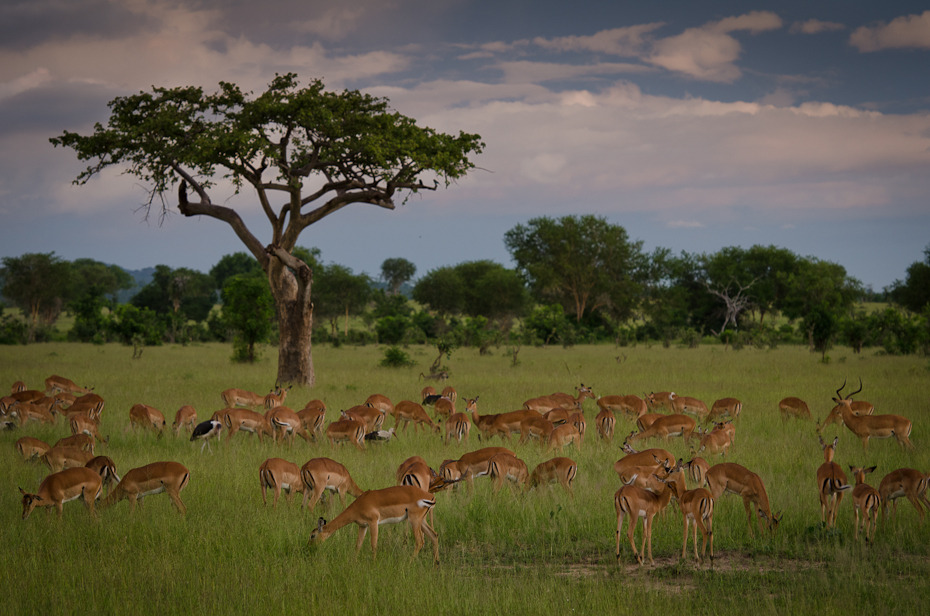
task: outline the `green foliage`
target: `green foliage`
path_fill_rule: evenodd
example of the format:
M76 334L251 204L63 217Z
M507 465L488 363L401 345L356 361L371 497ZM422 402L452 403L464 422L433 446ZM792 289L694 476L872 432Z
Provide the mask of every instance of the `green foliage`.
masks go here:
M924 260L913 263L907 268L905 281L895 280L889 292L890 299L907 309L917 313L922 312L930 303L930 244L924 249Z
M257 344L266 341L273 327L274 309L274 302L266 280L263 276L255 274L236 274L227 279L222 291L223 307L223 319L228 327L235 333L233 337L233 360L253 363L258 359Z
M3 282L2 295L20 309L26 317L27 325L27 341L35 341L40 325L51 326L59 316L62 306L69 298L69 276L71 272L70 264L52 253L28 253L18 257L6 257L2 259L3 266L0 270L0 278Z
M260 264L254 257L244 252L234 252L236 253L224 255L210 270L209 275L213 278L216 289L223 289L228 278L238 274L248 274L260 276L264 274Z
M108 328L118 340L126 344L132 344L134 339L141 339L144 346L161 345L167 329L164 319L151 309L137 307L131 304L122 304L115 307L108 324Z
M382 263L381 268L381 278L388 286L389 292L395 295L399 293L400 287L414 277L416 270L416 266L408 260L403 258L398 257L385 259Z
M396 346L389 346L384 350L382 359L379 363L380 367L395 368L402 368L415 366L416 362L412 360L408 353Z

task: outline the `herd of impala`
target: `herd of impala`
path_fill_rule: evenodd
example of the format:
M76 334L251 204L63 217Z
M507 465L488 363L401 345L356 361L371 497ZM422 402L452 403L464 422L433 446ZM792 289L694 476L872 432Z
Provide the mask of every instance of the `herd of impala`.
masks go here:
M619 416L636 424L621 446L625 455L613 465L621 484L613 498L617 516L616 555L620 562L623 519L628 519L627 536L636 561L652 563L652 520L675 498L683 518L682 560L692 535L695 560L714 559L713 518L715 502L728 491L742 498L751 535L753 512L761 529L775 530L781 517L773 512L761 476L731 461L711 465L703 456L725 456L735 437L734 420L738 420L743 405L735 398L718 399L709 409L703 401L669 392L595 397L592 389L581 384L574 395L559 393L528 399L518 411L479 415L477 397L465 400L464 412L456 411L457 393L451 386L438 393L431 385L421 391L422 403L406 400L394 404L385 395L375 394L327 424L325 403L314 399L298 412L284 405L289 390L276 385L266 396L235 388L221 392L226 407L199 424L193 407L181 406L172 425L177 436L185 429L193 440L214 438L225 432L227 442L240 430L292 444L296 435L308 441L328 441L332 450L343 440L364 451L366 441L391 439L397 430L421 429L467 445L473 426L482 441L498 436L506 442L519 433L519 445L535 439L547 453L560 453L570 443L580 452L586 431L583 402L592 398L599 409L594 421L599 439L611 443ZM301 467L277 456L263 461L258 473L263 502L271 489L275 508L283 490L289 501L295 492L303 492L303 506L312 511L328 490L339 495L344 510L328 523L321 517L309 540L319 543L350 522L358 525L357 551L370 530L373 557L377 553L378 525L408 521L415 537L414 558L429 537L438 564L438 536L431 523L436 492L464 481L470 491L476 477L488 476L496 493L508 482L525 490L557 481L571 497L578 466L573 459L558 455L539 464L532 470L510 448L488 446L442 462L435 470L420 456L411 456L398 467L395 487L362 491L342 464L328 457L313 458ZM145 496L165 491L181 514L187 511L179 495L190 479L189 469L174 461L154 462L119 475L111 458L93 455L95 444L109 442L98 431L105 400L68 379L54 375L45 380L45 391L31 390L18 381L0 402L0 425L20 429L32 421L55 423L57 415L66 420L72 433L52 446L29 436L20 437L15 446L25 460L43 460L52 471L33 494L22 490L23 520L37 507L56 508L60 518L64 502L82 499L92 515L105 487L104 507L128 498L133 508ZM873 540L879 513L904 496L923 516L930 503L926 495L930 474L904 467L886 474L876 490L864 478L876 468L849 466L854 485L834 458L839 437L829 444L819 437L825 460L817 472L822 525L833 526L845 492L851 491L855 515L855 538L863 527L866 542ZM897 415L873 415L874 405L850 399L863 389L842 396L845 383L836 392L835 405L816 432L833 422L843 423L867 448L870 438L895 438L902 447L910 448L911 421ZM151 429L160 435L166 428L166 417L155 407L138 403L129 410L130 428ZM693 443L691 460L677 459L665 448L633 449L636 443L657 438L667 442L672 436ZM783 418L812 419L806 402L791 396L777 404ZM639 520L643 520L642 540L638 550L633 536ZM394 416L394 428L384 430L386 415ZM356 498L346 507L346 492ZM700 554L697 545L698 531L703 539Z

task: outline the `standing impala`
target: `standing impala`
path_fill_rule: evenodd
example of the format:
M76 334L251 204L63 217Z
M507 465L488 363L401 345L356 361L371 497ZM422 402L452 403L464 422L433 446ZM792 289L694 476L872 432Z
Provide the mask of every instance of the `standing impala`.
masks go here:
M710 413L707 419L709 421L716 420L720 418L738 419L743 405L739 399L731 397L725 398L718 399L711 405Z
M330 423L327 427L325 433L331 445L331 449L335 449L335 443L343 441L348 441L355 447L361 451L365 450L363 444L366 432L364 424L354 419L342 419Z
M753 535L751 506L754 505L759 517L758 523L761 533L764 521L770 531L775 531L781 518L779 514L772 514L767 494L761 478L755 473L736 463L720 463L708 468L705 478L709 489L716 502L726 492L737 494L742 498L747 517L750 535Z
M446 421L445 426L445 444L448 444L451 439L455 438L460 443L464 442L467 443L469 437L471 426L471 421L468 414L461 412L453 413Z
M610 409L602 409L595 418L595 423L598 435L601 439L606 440L609 444L612 440L616 423L615 417L613 413Z
M48 475L41 483L36 493L27 493L21 488L23 510L22 519L26 520L34 509L39 506L43 506L47 508L56 507L59 520L63 511L63 503L82 498L91 515L96 517L94 502L100 497L102 490L102 479L97 473L90 469L81 466L67 469Z
M817 481L821 506L822 524L828 527L834 526L839 505L843 497L843 492L850 490L853 486L849 485L845 474L837 463L833 462L836 447L838 443L838 437L836 437L831 445L827 445L820 436L820 442L824 455L824 463L817 469Z
M87 388L79 386L71 380L57 375L50 375L45 381L45 391L50 395L62 392L76 394L85 394L90 393L93 388Z
M917 510L922 524L924 517L924 506L930 511L930 501L926 496L930 476L916 469L910 468L900 468L890 472L883 477L878 488L881 500L882 512L882 520L884 521L887 506L890 502L892 506L892 515L896 514L896 500L901 497L906 497L914 506Z
M654 517L668 505L671 494L666 485L659 483L660 488L655 491L642 488L632 482L623 486L615 493L614 502L617 515L616 546L617 563L620 564L620 549L622 524L625 517L629 516L627 534L634 556L640 565L644 564L647 546L650 564L655 565L652 550L652 526ZM638 552L634 540L635 529L639 518L643 518L643 531L642 544ZM657 475L652 475L656 480L660 479ZM633 481L638 477L634 476Z
M808 420L812 419L808 404L803 400L796 397L786 397L779 402L778 407L783 421L785 421L790 417L794 417Z
M863 449L867 449L870 438L889 438L893 436L902 447L908 449L914 448L909 439L912 426L912 422L906 418L898 415L868 415L858 416L853 413L850 399L834 397L835 406L819 428L819 429L840 417L844 425L862 441ZM840 390L836 390L838 397Z
M535 467L530 476L528 485L528 489L558 481L573 499L574 495L572 485L577 473L577 463L572 459L565 457L556 457L549 460L542 462Z
M866 542L874 541L874 534L877 529L879 510L881 506L881 497L879 491L865 483L865 475L874 471L876 466L866 468L849 465L849 468L855 479L855 485L853 489L852 496L855 514L855 532L854 539L858 540L860 524L860 514Z
M513 451L502 447L488 447L467 453L460 457L457 463L457 469L460 474L460 477L468 482L469 491L473 490L474 482L474 478L489 474L489 461L495 455L501 453L507 453L511 455L515 455Z
M849 401L849 406L854 416L872 415L874 411L874 405L866 401L857 401L851 400L852 396L862 391L863 386L860 378L859 389L843 397L840 393L845 387L846 381L837 392L837 397L843 400ZM824 421L821 427L824 427L832 423L842 423L842 415L831 413Z
M709 490L700 487L690 490L685 489L685 482L683 478L679 481L673 481L663 480L668 486L674 497L678 500L683 517L684 532L681 559L685 561L686 555L690 524L694 526L694 551L695 559L700 563L706 556L708 540L710 544L710 560L714 560L713 535L713 521L714 499ZM697 534L700 529L702 537L702 545L701 556L698 555L697 540ZM682 460L679 460L676 470L683 470Z
M266 492L269 488L273 490L273 509L277 506L281 491L285 491L289 503L291 501L295 492L303 492L304 485L300 476L300 471L296 464L280 458L269 458L260 465L259 475L263 504L267 505Z
M344 508L346 501L345 494L348 493L357 498L363 492L353 480L347 468L340 463L329 458L322 457L312 459L305 463L299 472L305 487L302 506L312 510L327 490L337 493Z
M182 405L176 413L173 424L173 428L176 436L178 437L182 428L190 432L192 432L197 423L197 414L195 408L190 405Z
M568 408L581 410L583 401L588 398L596 399L592 389L581 384L576 390L579 394L575 397L565 393L558 392L545 396L532 398L524 402L523 407L529 410L534 410L541 413L557 408Z
M129 412L130 418L130 426L134 428L138 426L144 429L150 429L157 433L160 438L166 425L166 420L163 414L157 409L151 406L144 404L137 404L132 406Z
M527 483L529 472L526 463L514 455L509 453L500 453L491 457L488 463L488 473L493 483L493 488L495 493L499 491L503 486L505 480L509 480L521 487L525 487Z
M611 395L603 396L597 399L596 403L601 412L624 413L630 416L634 419L646 413L648 409L646 401L636 395L630 394L628 395Z
M628 438L629 442L651 438L661 438L667 442L670 437L675 436L681 436L686 442L689 441L697 425L696 420L692 417L682 414L674 414L670 415L664 415L654 421L649 427L642 431L635 434Z
M379 525L409 521L414 537L415 545L413 559L417 556L424 543L423 534L427 535L433 544L434 563L438 564L439 558L438 535L426 520L426 515L435 505L435 500L432 494L414 486L406 485L368 491L362 494L334 519L328 523L321 517L316 528L311 532L309 544L321 543L338 530L351 523L357 524L359 529L356 545L356 553L360 550L367 531L371 532L372 559L376 560Z
M171 461L162 461L153 463L127 471L115 488L111 490L101 505L109 506L117 503L125 498L129 499L131 512L135 510L137 502L141 505L142 499L146 496L167 492L172 502L181 514L186 514L186 508L180 498L180 493L189 482L190 473L186 467L179 463Z

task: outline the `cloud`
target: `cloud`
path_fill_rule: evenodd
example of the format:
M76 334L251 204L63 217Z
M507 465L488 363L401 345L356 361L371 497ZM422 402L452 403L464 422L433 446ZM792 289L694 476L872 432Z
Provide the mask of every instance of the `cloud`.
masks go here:
M911 15L899 17L886 24L860 27L851 34L849 42L861 52L872 52L887 49L903 48L930 49L930 9L919 15Z
M564 52L572 52L583 51L630 57L639 55L649 39L648 35L663 25L662 23L652 23L628 27L604 30L588 36L567 36L548 39L540 37L534 38L532 42L543 49Z
M775 13L756 11L740 16L727 18L698 27L688 29L680 34L655 41L651 53L644 59L648 62L674 72L682 73L696 79L725 83L732 83L743 74L736 64L741 52L741 44L729 33L737 31L747 31L754 34L782 27L782 21Z
M845 29L845 25L841 23L824 21L817 19L810 19L803 22L797 22L793 23L789 31L793 33L810 34L808 35L818 34L824 32L836 31Z

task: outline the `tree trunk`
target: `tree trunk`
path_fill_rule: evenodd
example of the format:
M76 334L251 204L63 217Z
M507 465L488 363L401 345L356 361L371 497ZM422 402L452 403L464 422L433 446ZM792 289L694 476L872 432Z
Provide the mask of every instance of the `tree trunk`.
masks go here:
M279 247L269 246L266 250L270 258L268 262L268 273L270 286L275 302L279 331L279 354L277 382L281 385L313 386L316 382L312 359L312 348L311 337L313 322L313 305L311 301L312 272L307 264L295 258Z

